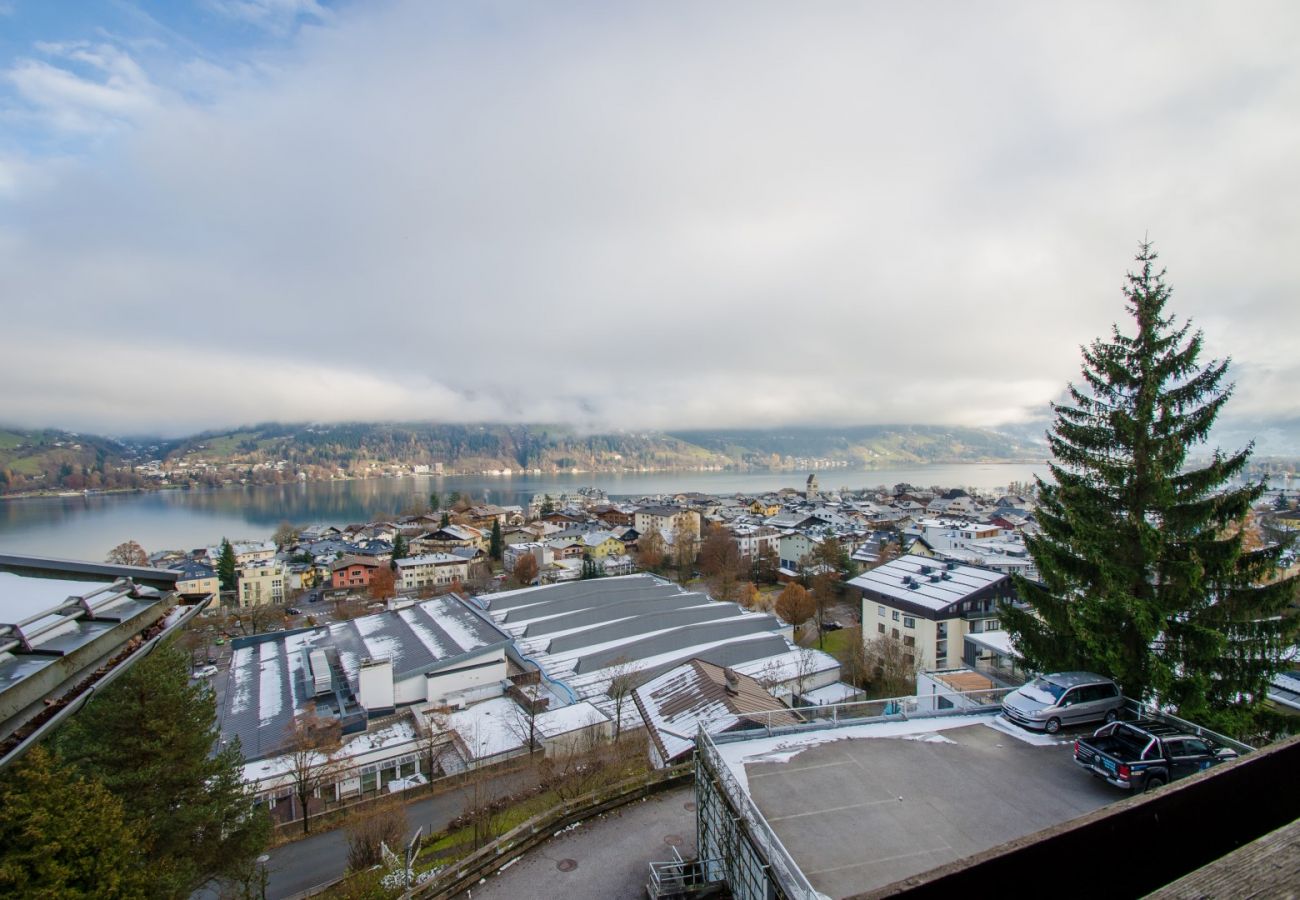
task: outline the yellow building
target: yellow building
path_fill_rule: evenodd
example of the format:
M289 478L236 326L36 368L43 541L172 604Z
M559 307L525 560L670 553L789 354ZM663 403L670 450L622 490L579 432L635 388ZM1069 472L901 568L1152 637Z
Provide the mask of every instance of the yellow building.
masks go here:
M592 559L602 560L608 557L616 557L624 555L626 551L625 545L611 534L607 532L595 532L583 536L585 551Z
M1000 572L909 554L877 567L847 582L862 593L862 640L869 641L884 636L900 640L916 665L923 669L942 669L961 665L966 635L1000 630L1000 606L1014 597L1010 576Z
M237 597L239 606L246 607L265 605L277 605L285 602L288 573L283 563L274 560L251 563L237 570Z

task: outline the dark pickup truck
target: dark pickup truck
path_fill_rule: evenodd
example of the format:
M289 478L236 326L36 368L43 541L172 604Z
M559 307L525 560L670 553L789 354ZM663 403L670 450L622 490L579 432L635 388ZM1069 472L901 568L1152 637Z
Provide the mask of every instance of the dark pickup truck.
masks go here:
M1206 738L1183 732L1162 722L1142 720L1135 722L1114 722L1099 728L1091 737L1078 739L1074 745L1074 758L1077 764L1116 787L1137 792L1148 790L1197 772L1237 756L1236 750L1219 747Z

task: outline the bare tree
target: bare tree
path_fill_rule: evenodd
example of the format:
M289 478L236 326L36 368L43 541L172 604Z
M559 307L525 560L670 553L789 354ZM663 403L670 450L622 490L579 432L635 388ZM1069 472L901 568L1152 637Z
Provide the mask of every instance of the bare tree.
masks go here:
M106 558L106 562L113 564L132 566L149 566L148 554L140 544L133 540L129 540L118 545L111 550Z
M440 757L452 744L449 722L450 709L445 706L430 711L422 717L417 716L417 742L430 782L437 777Z
M629 660L621 659L616 661L614 665L610 667L611 679L607 694L614 703L615 718L614 727L614 739L617 743L621 736L622 716L626 704L630 701L632 692L636 687L638 673Z
M817 666L817 657L814 651L804 648L797 648L794 664L794 691L801 699L809 688L809 681L816 672Z
M349 820L346 829L348 849L348 870L355 872L370 868L383 862L383 846L392 851L399 851L405 841L408 825L405 800L396 794L384 798Z
M298 541L299 535L298 529L286 520L280 523L272 537L273 541L280 550L290 547Z
M861 688L871 673L868 663L861 625L845 628L846 640L838 656L841 666L841 679L855 688Z
M865 644L864 652L867 675L876 696L890 697L911 695L915 692L915 678L921 667L915 646L907 646L902 639L888 635L879 635Z
M285 608L280 605L267 604L247 607L238 607L230 610L226 620L227 627L235 629L242 635L260 634L283 622L285 615Z
M510 687L509 694L515 702L506 725L516 738L527 746L530 756L540 748L543 735L539 731L537 721L538 714L546 708L545 692L538 681L533 683L515 684Z
M674 561L678 570L678 581L684 583L691 579L697 554L698 533L693 521L689 516L678 516L673 535L673 551Z
M665 544L662 534L656 528L640 536L637 542L637 563L643 570L657 571L663 566L665 555Z
M731 601L737 599L740 587L740 574L743 567L738 545L729 531L720 525L715 524L710 526L708 535L701 546L699 556L699 569L708 578L711 592L716 600Z
M341 727L337 718L317 716L314 707L295 718L288 726L288 749L285 755L290 778L303 815L303 833L309 833L310 799L325 785L332 784L338 768L335 757L341 746Z

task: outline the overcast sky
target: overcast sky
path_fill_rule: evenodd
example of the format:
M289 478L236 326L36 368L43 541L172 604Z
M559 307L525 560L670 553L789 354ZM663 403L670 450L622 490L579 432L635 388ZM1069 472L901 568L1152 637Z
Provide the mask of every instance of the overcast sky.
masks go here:
M3 299L0 422L117 433L177 433L268 420L396 419L562 421L600 428L875 423L1005 424L1039 416L1079 369L1079 348L1123 316L1122 278L1144 233L1154 239L1175 290L1171 309L1205 329L1209 353L1234 357L1232 419L1246 423L1300 418L1300 52L1300 4L1278 3L635 3L222 1L172 2L0 0L0 295Z

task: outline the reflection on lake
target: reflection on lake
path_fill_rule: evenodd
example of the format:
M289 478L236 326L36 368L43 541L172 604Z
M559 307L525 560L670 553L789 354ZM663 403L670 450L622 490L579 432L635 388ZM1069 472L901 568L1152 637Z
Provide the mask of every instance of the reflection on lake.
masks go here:
M159 491L146 493L40 498L0 501L0 551L97 560L122 541L134 539L150 551L171 548L191 549L216 543L223 537L267 539L279 522L344 524L393 515L423 502L436 490L444 498L455 492L502 505L526 505L535 493L561 494L587 485L602 489L618 498L693 491L723 495L771 491L786 487L802 489L808 472L695 472L557 475L412 477L248 487ZM919 486L967 487L990 490L1046 472L1044 464L955 464L872 470L835 469L817 473L823 490L856 489L907 482Z

